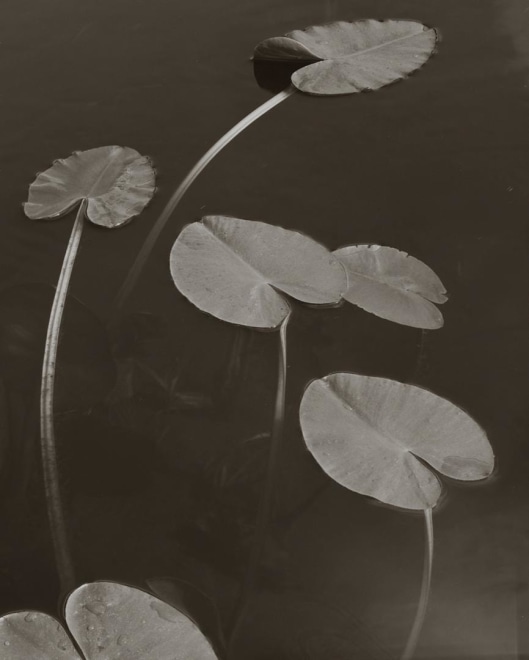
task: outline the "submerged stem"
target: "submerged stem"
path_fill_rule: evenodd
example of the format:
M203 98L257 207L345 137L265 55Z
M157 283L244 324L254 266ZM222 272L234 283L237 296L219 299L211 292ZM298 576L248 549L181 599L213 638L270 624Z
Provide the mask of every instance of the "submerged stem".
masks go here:
M284 429L286 392L287 374L287 327L290 317L290 313L282 323L280 329L277 389L276 394L272 434L264 485L256 523L256 531L244 579L235 611L231 629L228 638L227 658L230 658L231 650L239 629L244 619L249 602L249 598L256 580L256 576L262 556L266 540L267 533L274 507L274 497L279 459Z
M413 658L422 629L426 614L431 586L431 579L433 562L434 544L434 538L432 508L429 508L424 511L425 521L425 551L422 582L419 602L414 622L404 651L401 660L410 660Z
M75 585L75 576L70 552L60 489L54 422L54 393L57 356L61 324L72 271L76 257L82 233L86 204L84 199L79 208L64 258L52 307L46 337L41 382L40 415L41 454L48 515L58 574L62 591L71 590Z
M136 258L116 298L115 305L115 314L119 313L123 307L125 301L132 291L151 252L157 240L178 204L193 182L218 153L245 129L268 111L296 92L294 87L290 86L257 108L240 121L213 145L192 168L174 192L164 209L152 228Z

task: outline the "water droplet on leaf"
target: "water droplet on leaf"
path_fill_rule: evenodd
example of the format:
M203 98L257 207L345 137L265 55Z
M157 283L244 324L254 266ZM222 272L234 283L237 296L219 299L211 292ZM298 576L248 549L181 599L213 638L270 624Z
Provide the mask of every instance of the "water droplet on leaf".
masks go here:
M85 605L85 608L89 611L97 616L101 616L106 613L106 608L105 604L100 601L95 601L93 602Z
M170 606L160 602L151 602L150 606L158 615L161 619L174 623L178 622L178 613Z

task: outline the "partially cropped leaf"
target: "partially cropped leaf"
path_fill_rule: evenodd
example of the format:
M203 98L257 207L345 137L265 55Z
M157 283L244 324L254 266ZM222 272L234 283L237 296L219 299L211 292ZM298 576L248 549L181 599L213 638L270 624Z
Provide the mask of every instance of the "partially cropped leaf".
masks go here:
M292 76L292 82L300 91L316 95L338 95L378 89L403 78L418 69L427 61L434 51L437 39L436 31L416 21L402 20L391 20L381 21L371 19L354 22L341 21L290 32L281 37L269 38L257 45L253 57L258 60L315 62L296 71Z
M392 248L375 245L359 245L345 247L335 251L334 255L340 260L347 272L348 286L344 299L382 318L409 326L426 329L440 328L443 324L442 314L433 303L442 304L447 300L445 288L436 274L422 262L404 252Z
M173 279L180 292L199 308L225 321L251 327L276 328L287 317L290 307L281 292L303 302L314 304L332 304L338 302L346 287L346 276L343 266L325 247L302 234L264 223L220 216L206 216L201 221L189 225L182 230L172 249L170 263Z
M149 159L131 148L116 146L107 146L73 153L70 157L58 160L47 170L39 174L30 187L28 200L23 208L30 219L50 219L62 216L84 199L88 200L86 214L89 220L98 225L110 228L119 226L124 224L140 213L153 196L155 188L155 174Z
M300 410L300 420L306 444L323 470L339 483L351 490L395 506L413 509L426 509L435 506L441 493L441 486L438 479L425 463L448 477L468 481L483 479L490 475L494 466L494 455L485 433L469 415L450 402L422 388L382 378L369 377L347 373L337 373L312 382L305 391Z
M44 613L32 611L9 613L0 618L0 657L5 660L81 660L81 656L77 652L68 635L60 623L52 617Z
M119 658L130 660L214 660L216 657L209 643L194 623L186 616L166 603L143 591L114 582L94 582L76 589L67 600L65 612L66 621L74 637L88 660L115 660Z
M0 618L0 644L2 660L160 660L216 660L216 656L206 638L189 618L166 603L141 590L112 582L96 582L81 586L72 593L66 601L65 618L71 634L82 651L82 657L76 650L64 628L54 618L39 612L19 612L8 614Z

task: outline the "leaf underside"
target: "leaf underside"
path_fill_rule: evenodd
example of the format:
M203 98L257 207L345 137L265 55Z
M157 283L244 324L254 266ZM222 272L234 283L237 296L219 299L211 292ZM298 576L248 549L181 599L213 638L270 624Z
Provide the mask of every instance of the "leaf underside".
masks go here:
M24 211L30 219L49 219L61 217L84 199L88 200L86 214L89 220L98 225L109 228L123 225L140 213L153 196L155 189L155 173L149 159L131 148L116 146L106 146L73 153L69 158L58 160L47 170L39 174L29 189L28 201L24 204Z
M143 591L117 583L107 582L97 582L81 586L70 595L66 603L65 618L72 635L77 642L86 660L215 660L216 656L209 643L196 626L189 618L171 606ZM81 656L77 652L63 627L53 617L37 612L19 612L0 617L0 647L2 651L2 660L80 660Z
M220 216L206 216L201 221L189 225L182 230L171 251L170 266L175 284L181 293L200 309L220 319L241 325L259 328L276 328L286 318L290 310L289 305L282 292L300 301L312 304L333 304L339 301L346 288L345 270L338 260L323 246L302 234L264 223Z
M358 245L345 247L333 252L343 265L347 274L348 286L344 299L379 317L408 326L425 329L437 329L443 326L443 316L434 303L441 304L447 301L445 287L433 270L417 259L404 252L392 248L373 245Z
M423 66L434 52L437 40L437 31L416 21L400 20L381 21L369 19L355 22L341 21L290 32L283 36L264 40L255 49L254 58L258 60L285 61L307 61L314 62L298 70L292 76L292 82L296 88L303 92L316 95L337 95L355 93L367 90L375 90L404 78Z
M493 452L484 432L468 414L450 402L422 388L387 379L344 373L337 373L312 382L305 391L300 409L300 421L306 444L323 470L336 481L352 491L375 498L384 503L408 509L426 509L435 506L441 493L441 483L428 466L451 478L468 481L484 479L491 474L494 466Z

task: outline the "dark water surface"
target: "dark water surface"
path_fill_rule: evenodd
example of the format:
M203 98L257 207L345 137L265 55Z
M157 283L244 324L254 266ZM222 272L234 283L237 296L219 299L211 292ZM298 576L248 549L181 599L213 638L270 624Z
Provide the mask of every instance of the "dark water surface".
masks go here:
M529 305L529 3L519 0L104 0L3 0L0 26L1 132L0 242L1 474L0 611L33 608L56 612L59 594L47 524L38 453L38 386L47 316L74 217L39 223L26 220L20 208L36 172L75 150L122 143L154 158L160 187L149 209L123 230L110 232L87 225L72 281L61 346L56 409L62 479L79 582L106 578L140 586L155 575L181 576L214 596L226 623L230 616L247 559L266 458L275 393L277 334L240 330L200 313L178 294L169 276L168 253L182 226L208 213L235 215L304 231L331 248L353 243L377 243L405 250L433 267L449 290L444 329L426 333L382 320L349 305L326 311L296 307L290 330L287 420L278 517L271 531L260 580L239 643L237 657L258 660L331 660L399 657L414 617L420 587L424 544L422 516L388 509L329 482L305 451L296 414L306 382L337 370L389 377L428 388L463 407L486 429L498 460L497 474L488 483L470 486L445 481L446 495L434 515L436 542L431 603L417 655L420 659L529 658L529 465L528 412ZM376 93L332 98L293 96L256 122L221 153L191 188L167 227L111 341L106 334L114 298L148 232L179 180L218 137L275 92L259 86L249 59L256 42L308 24L363 18L415 18L442 31L438 55L416 76Z

